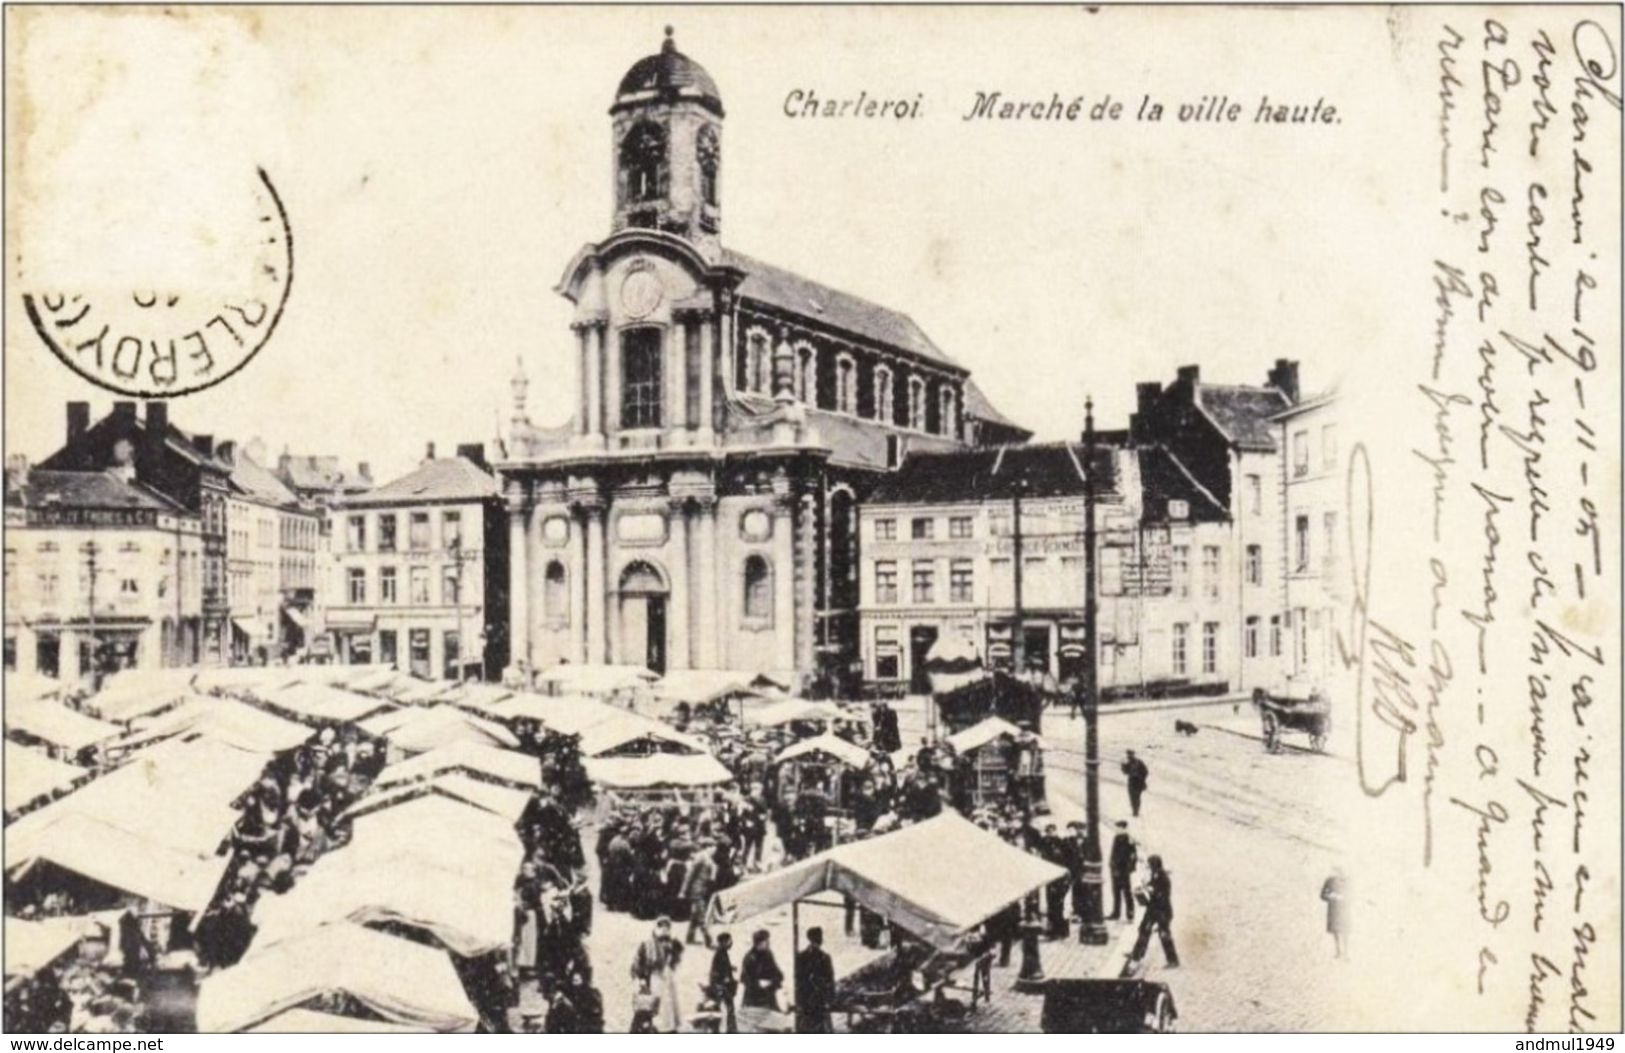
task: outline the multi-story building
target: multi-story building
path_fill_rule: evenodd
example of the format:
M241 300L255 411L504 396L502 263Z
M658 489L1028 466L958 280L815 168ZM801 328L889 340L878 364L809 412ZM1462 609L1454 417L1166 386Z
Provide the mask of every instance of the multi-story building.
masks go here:
M95 676L126 668L151 668L198 663L204 646L204 554L203 517L137 479L135 444L122 438L114 443L111 466L102 470L70 471L30 470L24 461L8 464L5 497L5 669L72 679Z
M345 470L337 457L324 455L294 455L285 450L278 456L274 473L295 495L300 502L310 508L325 509L339 501L364 493L373 487L369 463L360 461L354 473Z
M327 630L334 636L337 660L352 664L383 663L426 677L496 677L508 662L506 634L508 534L499 485L477 445L460 447L456 457L436 458L431 443L427 458L408 475L333 505L328 512L333 549L332 576L325 605Z
M636 62L621 80L612 102L611 233L571 259L556 290L575 305L569 361L576 381L574 418L561 430L534 428L525 413L523 374L515 378L515 413L502 472L509 505L513 656L528 669L569 662L640 664L654 669L837 670L857 655L857 504L911 450L946 450L1027 436L992 410L959 366L906 315L733 251L721 243L722 98L708 72L677 50L669 35L659 51Z
M924 665L940 639L954 642L947 654L975 653L991 668L1019 667L1063 683L1082 675L1087 659L1085 624L1087 467L1084 448L1078 443L1044 443L995 449L912 455L861 507L863 678L873 686L928 690ZM1123 432L1106 432L1095 455L1098 617L1102 689L1123 694L1176 689L1227 690L1236 677L1237 654L1226 629L1231 587L1222 574L1222 548L1229 532L1226 511L1171 452L1159 446L1133 447Z
M228 540L228 501L231 493L230 468L216 453L212 435L185 433L169 422L167 404L161 401L147 402L145 418L138 417L134 401L118 401L110 414L92 426L88 402L68 402L66 444L39 465L44 470L62 472L100 472L115 466L121 469L133 466L135 481L200 516L202 545L201 639L196 660L202 665L219 665L228 660L230 605L227 595Z
M1347 529L1342 451L1339 445L1336 396L1329 393L1302 400L1273 418L1284 481L1281 528L1285 543L1284 573L1280 581L1279 606L1290 645L1283 665L1285 674L1323 684L1333 668L1333 612L1348 600L1347 574L1339 575L1341 531Z
M317 560L323 515L315 508L303 504L284 482L254 458L249 449L234 443L220 443L219 454L231 467L232 492L228 500L228 590L232 613L232 658L238 662L277 659L300 653L306 643L310 618L316 614Z

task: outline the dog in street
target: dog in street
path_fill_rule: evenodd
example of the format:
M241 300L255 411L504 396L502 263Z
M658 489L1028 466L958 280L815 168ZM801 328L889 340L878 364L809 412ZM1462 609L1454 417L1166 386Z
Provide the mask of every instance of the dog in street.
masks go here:
M1183 720L1176 720L1174 726L1176 733L1187 737L1194 736L1198 730L1197 726L1190 722Z

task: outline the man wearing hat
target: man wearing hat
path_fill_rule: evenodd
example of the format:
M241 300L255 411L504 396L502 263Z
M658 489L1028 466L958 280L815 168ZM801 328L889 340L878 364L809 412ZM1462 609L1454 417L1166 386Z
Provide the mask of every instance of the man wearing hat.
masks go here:
M1137 864L1137 846L1128 832L1128 823L1120 819L1116 824L1116 830L1111 847L1109 859L1112 893L1112 909L1108 919L1115 920L1120 917L1120 908L1126 906L1126 919L1132 923L1135 915L1135 904L1132 891L1132 874Z

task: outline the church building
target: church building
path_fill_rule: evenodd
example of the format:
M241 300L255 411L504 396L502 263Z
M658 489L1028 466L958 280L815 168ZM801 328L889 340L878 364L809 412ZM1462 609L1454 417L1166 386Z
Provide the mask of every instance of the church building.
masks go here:
M502 475L509 519L513 661L532 671L564 662L644 665L655 670L730 669L842 677L857 662L858 552L856 505L910 452L1024 441L1029 434L994 411L971 378L906 315L738 253L723 245L724 105L711 75L677 49L669 31L659 51L634 63L621 80L609 112L612 141L612 224L606 239L583 247L567 265L556 289L575 306L568 355L576 382L574 417L560 428L529 421L523 370L513 380L514 408Z

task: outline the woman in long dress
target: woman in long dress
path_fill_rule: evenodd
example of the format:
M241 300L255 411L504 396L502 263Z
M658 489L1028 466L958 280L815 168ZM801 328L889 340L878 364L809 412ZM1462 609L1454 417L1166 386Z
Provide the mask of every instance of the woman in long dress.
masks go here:
M1349 910L1347 902L1347 880L1341 869L1337 867L1324 883L1320 895L1326 906L1326 929L1334 938L1334 957L1341 959L1347 955L1347 935L1349 924Z
M635 998L639 1001L634 1014L634 1031L642 1024L662 1033L676 1033L680 1028L681 1015L677 997L676 970L683 949L671 935L672 923L668 917L660 917L650 938L640 944L633 959L631 974L636 983ZM641 1022L636 1018L649 1012L650 1018Z

